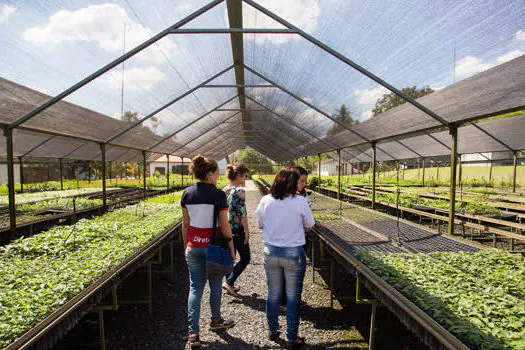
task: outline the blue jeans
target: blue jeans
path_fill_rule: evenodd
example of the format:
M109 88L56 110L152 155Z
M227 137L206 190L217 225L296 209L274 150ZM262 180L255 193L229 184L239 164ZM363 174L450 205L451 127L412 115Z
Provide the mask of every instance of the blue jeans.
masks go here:
M249 244L245 244L244 240L246 240L244 236L237 235L233 237L234 248L238 251L240 258L239 262L235 265L231 273L227 276L226 281L230 286L234 286L235 282L237 279L245 269L249 263L251 258L251 254Z
M210 295L211 319L215 321L221 320L221 314L220 310L222 293L222 279L211 279L207 278L206 269L206 248L199 248L188 246L185 254L189 272L190 286L188 300L188 313L189 333L199 333L199 325L201 301L204 288L207 280L209 281Z
M284 282L286 285L286 314L287 326L286 333L288 341L295 341L297 337L299 323L300 303L304 277L306 268L306 255L302 246L296 247L277 247L265 244L263 259L263 263L266 271L268 286L268 295L266 305L267 320L270 332L275 333L278 329L278 319L280 302L282 297Z

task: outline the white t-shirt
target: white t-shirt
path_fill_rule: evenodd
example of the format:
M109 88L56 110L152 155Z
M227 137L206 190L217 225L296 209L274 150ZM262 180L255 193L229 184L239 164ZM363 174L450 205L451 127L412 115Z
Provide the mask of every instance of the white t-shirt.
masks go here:
M295 247L306 244L304 227L308 228L314 226L315 222L307 199L299 195L285 197L283 200L274 199L270 194L263 197L260 202L256 211L259 227L263 229L263 238L265 243L279 247Z

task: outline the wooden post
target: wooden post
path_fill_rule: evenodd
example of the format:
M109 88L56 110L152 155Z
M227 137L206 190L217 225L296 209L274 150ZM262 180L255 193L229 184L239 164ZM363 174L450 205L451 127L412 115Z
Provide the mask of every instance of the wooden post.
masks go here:
M454 230L455 208L456 184L457 160L457 126L453 125L450 128L450 133L452 137L451 154L450 184L450 192L449 213L449 217L448 234L453 236Z
M373 152L372 169L372 209L375 209L376 186L376 145L377 144L373 143L371 144Z

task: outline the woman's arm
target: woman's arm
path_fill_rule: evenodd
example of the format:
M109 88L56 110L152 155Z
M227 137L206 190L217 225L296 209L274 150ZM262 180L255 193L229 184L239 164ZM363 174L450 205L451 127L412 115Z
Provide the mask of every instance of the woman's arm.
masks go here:
M219 219L221 230L223 236L230 239L228 243L230 251L231 254L233 259L235 260L235 251L232 238L232 233L228 218L228 211L226 210L221 210L219 215Z
M184 251L185 252L187 247L188 239L188 230L190 222L190 219L187 208L183 207L182 210L183 217L182 218L182 236Z
M245 238L244 244L248 244L249 240L249 235L250 235L248 223L247 214L245 214L242 219L242 223L244 228Z

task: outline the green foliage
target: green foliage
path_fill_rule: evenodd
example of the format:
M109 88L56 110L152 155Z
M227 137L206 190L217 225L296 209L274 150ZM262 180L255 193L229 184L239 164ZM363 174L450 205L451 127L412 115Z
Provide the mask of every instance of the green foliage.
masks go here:
M273 163L266 157L250 147L247 147L243 150L239 150L237 156L238 162L242 162L246 164L250 170L251 174L258 173L262 173L266 174L274 172Z
M373 117L378 115L388 110L393 108L406 102L404 99L393 93L389 93L384 95L376 101L375 107L372 111ZM412 87L407 87L402 89L401 92L406 95L414 99L416 99L431 93L435 91L428 86L419 89L415 86Z
M480 349L522 348L525 343L525 302L523 298L525 291L522 281L525 277L525 259L521 256L494 250L487 250L474 253L447 253L443 252L428 254L381 254L373 255L361 252L356 256L364 263L390 284L402 293L462 341L473 348Z
M181 192L157 197L89 220L82 219L74 226L58 226L29 238L18 240L0 249L0 348L5 347L96 280L153 239L160 233L180 220L182 215L179 205Z
M344 126L349 127L359 124L359 121L353 119L347 107L344 104L331 116L341 124L334 124L332 128L328 130L327 135L328 136L334 135L344 130L345 130Z

